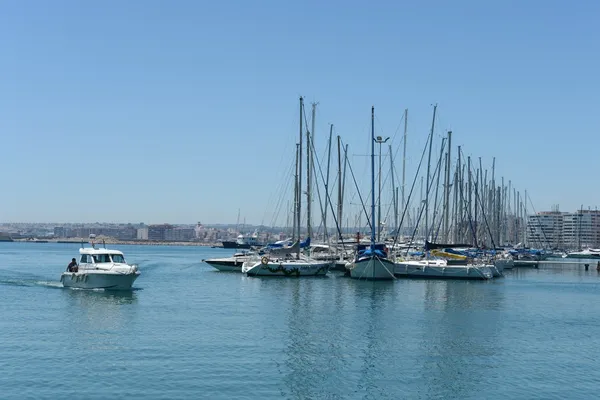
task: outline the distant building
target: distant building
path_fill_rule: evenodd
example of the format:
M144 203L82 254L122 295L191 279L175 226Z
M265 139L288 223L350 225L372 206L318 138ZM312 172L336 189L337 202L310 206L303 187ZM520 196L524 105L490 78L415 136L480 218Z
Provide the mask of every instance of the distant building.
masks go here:
M528 216L527 231L527 243L531 246L545 248L560 248L564 247L563 238L563 226L564 216L568 214L558 211L549 211L547 212L540 212L534 215Z
M596 210L583 210L573 213L567 213L556 211L540 212L534 215L528 216L527 232L529 245L533 247L569 249L600 248L600 212Z
M590 248L596 248L600 247L600 212L593 210L582 210L576 213L571 213L564 216L563 223L563 234L565 247L579 249Z
M195 236L195 232L194 228L178 227L173 228L165 230L165 241L188 241L192 240Z
M54 237L59 238L66 238L67 236L67 229L64 227L54 227L53 229Z
M145 228L138 228L136 238L139 240L148 240L149 234L149 228L147 227L143 227Z
M173 229L173 226L168 224L162 224L160 225L149 225L148 228L148 240L155 241L163 241L167 240L166 237L166 232L169 230Z

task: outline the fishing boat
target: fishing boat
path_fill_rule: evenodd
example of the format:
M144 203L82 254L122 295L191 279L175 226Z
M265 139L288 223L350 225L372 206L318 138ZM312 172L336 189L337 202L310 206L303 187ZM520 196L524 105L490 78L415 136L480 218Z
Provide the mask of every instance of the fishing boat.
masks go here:
M362 247L358 245L356 251L355 259L346 265L352 279L380 280L391 280L395 279L394 272L394 263L388 259L386 248L384 244L375 244L375 155L374 148L375 144L374 127L374 107L372 107L371 130L371 217L370 222L371 232L370 245Z
M120 251L103 248L97 248L93 245L89 248L82 248L79 250L80 258L79 264L74 272L68 271L62 273L60 280L64 287L72 288L87 289L122 290L130 290L135 280L139 277L140 273L136 265L128 264L125 259L123 253Z

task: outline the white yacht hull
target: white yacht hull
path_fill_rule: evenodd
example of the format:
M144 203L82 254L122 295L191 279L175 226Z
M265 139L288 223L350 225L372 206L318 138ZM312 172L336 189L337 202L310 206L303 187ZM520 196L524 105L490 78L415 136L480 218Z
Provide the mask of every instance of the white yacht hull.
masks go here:
M228 258L207 259L203 261L219 271L230 272L242 272L242 264L249 259L247 257L243 258L226 257Z
M512 259L499 259L494 261L494 265L500 270L501 273L504 269L510 269L514 268L514 260Z
M347 267L350 272L350 277L354 279L377 280L390 280L395 279L394 272L394 263L389 260L376 257L369 257L348 264Z
M276 276L289 277L312 276L326 275L332 263L330 262L313 262L301 260L286 260L279 262L275 260L269 260L268 262L258 261L259 262L251 261L246 262L242 268L242 272L246 273L249 276Z
M123 290L130 290L134 282L140 274L139 272L126 273L118 273L103 271L82 271L77 273L67 272L62 273L61 277L61 281L64 287L72 288L87 289Z
M494 277L494 271L495 267L491 265L446 265L435 260L430 261L408 261L396 263L394 273L398 277L440 278L445 279L480 279L478 280L490 279Z

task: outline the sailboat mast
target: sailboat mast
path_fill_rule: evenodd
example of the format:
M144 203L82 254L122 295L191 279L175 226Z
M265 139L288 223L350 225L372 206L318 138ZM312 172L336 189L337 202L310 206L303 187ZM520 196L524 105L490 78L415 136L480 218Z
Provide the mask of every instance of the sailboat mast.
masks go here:
M330 199L329 194L329 183L330 175L331 153L332 139L333 123L330 126L330 131L328 145L327 171L326 172L325 195L326 199ZM326 203L324 210L323 224L324 230L324 239L328 241L327 220L327 214L328 206Z
M374 251L375 235L375 180L374 176L375 170L375 163L374 146L375 142L374 131L374 106L372 106L371 136L371 250Z
M302 179L302 150L303 130L303 126L302 122L303 118L303 99L304 98L300 97L300 112L299 135L298 163L298 196L297 213L296 217L298 222L297 225L297 240L300 240L301 236L300 231L301 222L300 224L301 216L301 197ZM298 260L300 257L300 251L298 248L297 256Z
M297 219L298 201L299 192L298 183L298 165L299 145L297 142L296 147L296 156L295 163L296 167L294 179L294 204L292 236L292 241L295 241L297 232L297 228L298 218Z
M429 214L429 191L430 171L431 161L432 145L434 128L436 111L437 107L437 103L434 107L431 127L431 131L429 137L429 145L427 173L425 187L425 197L426 195L425 204L425 240L429 240L429 227L428 222L429 222L428 218Z
M406 162L406 158L407 136L407 127L408 109L405 109L404 116L404 124L403 147L403 154L402 177L402 203L401 208L403 211L403 213L406 208L405 197L405 175L406 167L405 169ZM407 216L407 220L410 221L410 214L409 210L406 210ZM407 224L410 225L410 222Z
M307 162L307 206L307 234L309 238L312 238L312 220L311 216L312 200L312 155L313 141L315 125L316 103L312 103L311 130L306 132L307 150L306 158Z
M341 138L338 134L337 138L338 160L338 200L337 215L338 223L340 226L340 235L339 239L342 239L341 235L342 229L342 191L343 187L342 182L342 175L341 152Z
M398 213L397 194L397 190L395 181L394 166L392 150L392 146L390 143L389 147L390 163L390 168L392 184L392 197L394 213L394 229L398 229Z
M444 240L449 243L449 222L450 206L449 208L450 200L450 179L451 159L452 131L448 131L447 135L448 139L448 148L446 160L445 173L445 182L444 189L445 187L444 200L444 211L445 209L444 218Z

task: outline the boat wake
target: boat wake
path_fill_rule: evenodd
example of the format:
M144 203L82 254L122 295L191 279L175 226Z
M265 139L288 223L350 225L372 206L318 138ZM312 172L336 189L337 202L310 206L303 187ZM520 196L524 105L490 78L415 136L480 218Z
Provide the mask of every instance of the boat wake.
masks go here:
M44 287L62 289L63 285L58 281L48 281L32 279L0 279L0 285L10 286L25 287Z

